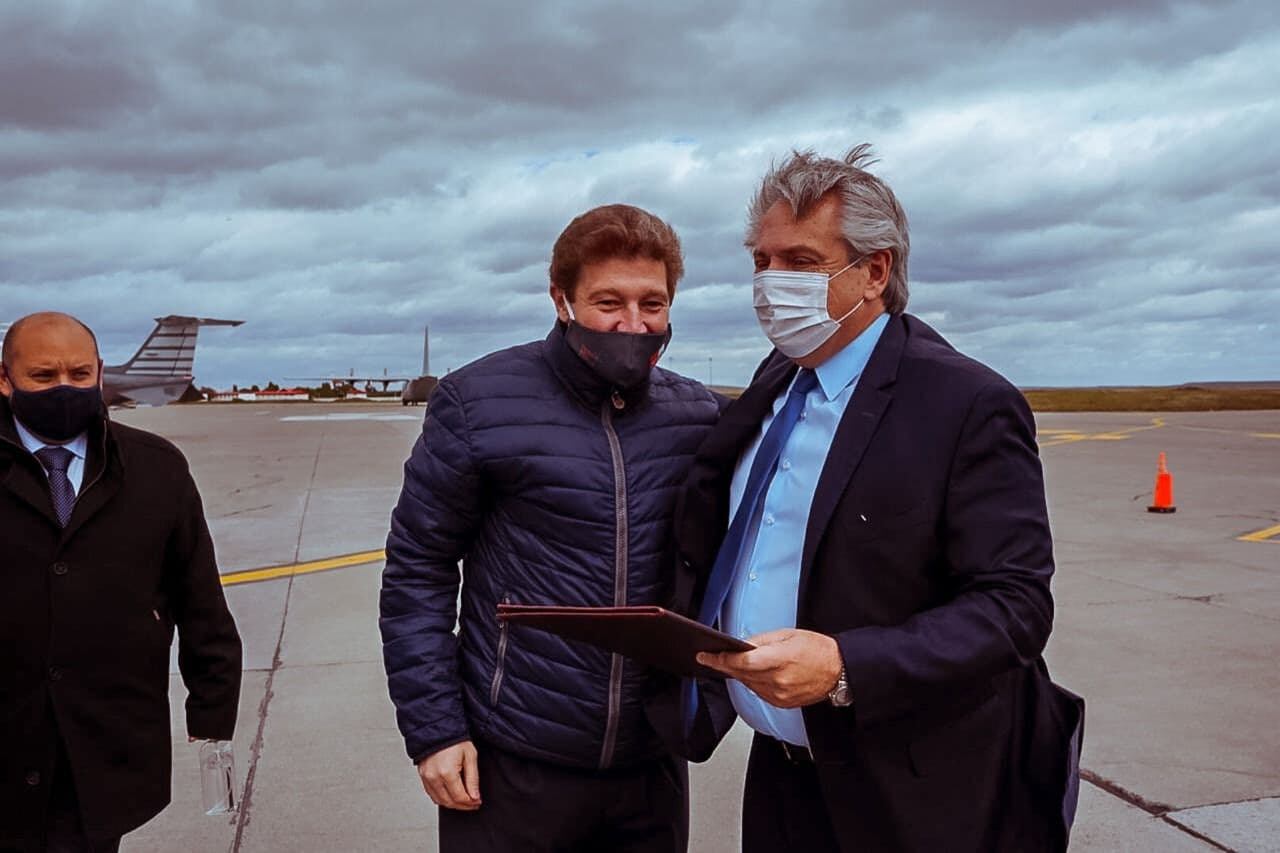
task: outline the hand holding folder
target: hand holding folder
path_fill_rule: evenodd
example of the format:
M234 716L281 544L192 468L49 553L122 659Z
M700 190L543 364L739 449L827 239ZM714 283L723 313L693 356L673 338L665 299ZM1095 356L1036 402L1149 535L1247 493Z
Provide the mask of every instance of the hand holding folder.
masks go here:
M498 620L551 632L563 637L588 643L681 676L722 679L723 674L697 663L694 656L699 652L749 651L755 646L658 606L589 607L497 604Z

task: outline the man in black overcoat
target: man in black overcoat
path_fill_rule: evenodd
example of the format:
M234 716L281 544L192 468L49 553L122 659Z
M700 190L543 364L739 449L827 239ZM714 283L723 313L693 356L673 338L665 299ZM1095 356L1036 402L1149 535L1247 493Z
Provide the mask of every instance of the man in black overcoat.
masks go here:
M175 629L179 639L179 665L187 690L187 732L192 739L230 740L234 730L241 676L241 642L224 598L200 498L182 453L163 438L110 421L101 400L102 366L93 332L71 316L49 312L22 317L8 330L0 363L0 743L0 851L115 851L122 836L163 810L170 798L169 651Z

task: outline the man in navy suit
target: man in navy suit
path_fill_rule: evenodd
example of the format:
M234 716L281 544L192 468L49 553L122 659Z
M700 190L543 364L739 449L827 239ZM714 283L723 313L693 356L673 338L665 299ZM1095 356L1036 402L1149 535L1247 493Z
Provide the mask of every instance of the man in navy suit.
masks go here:
M699 656L729 680L682 685L681 722L689 758L705 760L737 714L756 731L744 786L744 850L968 851L1064 849L1075 810L1083 702L1050 682L1041 655L1052 626L1053 553L1033 418L1021 393L997 373L956 351L936 331L906 312L909 243L906 216L888 185L871 173L868 145L836 160L798 151L766 175L750 209L746 243L755 263L754 304L762 328L775 347L702 446L683 496L678 525L682 564L676 606L756 645L755 651Z

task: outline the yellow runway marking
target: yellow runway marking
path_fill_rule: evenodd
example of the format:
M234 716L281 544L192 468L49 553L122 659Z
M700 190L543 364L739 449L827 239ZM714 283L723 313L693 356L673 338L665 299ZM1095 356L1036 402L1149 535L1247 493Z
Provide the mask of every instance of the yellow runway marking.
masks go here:
M1184 425L1180 425L1180 429L1192 431L1212 432L1236 435L1245 434L1251 437L1267 439L1280 439L1280 433L1256 432L1244 432L1243 430L1211 427L1203 427Z
M375 563L385 560L385 550L375 550L340 556L314 561L295 564L238 571L222 575L221 582L225 586L262 581L304 574Z
M1257 542L1266 542L1270 541L1280 543L1280 525L1276 525L1272 527L1246 534L1237 537L1240 541Z
M1041 434L1049 435L1048 439L1040 444L1041 448L1057 446L1084 441L1114 441L1125 440L1135 433L1164 427L1166 423L1163 418L1153 418L1150 424L1146 425L1096 433L1087 433L1069 430L1053 429L1040 430Z

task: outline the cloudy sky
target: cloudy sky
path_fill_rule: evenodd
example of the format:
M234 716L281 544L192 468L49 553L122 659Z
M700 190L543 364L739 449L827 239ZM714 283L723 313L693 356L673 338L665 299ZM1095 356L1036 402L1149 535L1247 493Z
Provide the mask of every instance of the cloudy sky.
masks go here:
M98 329L108 362L127 359L159 314L181 313L247 320L242 328L205 330L195 368L199 382L218 386L334 371L417 372L423 324L431 324L434 371L455 368L495 348L543 336L553 320L545 277L551 243L572 216L598 203L634 202L670 220L684 241L688 269L673 309L674 339L664 364L704 380L742 384L768 347L751 310L749 259L741 244L745 204L764 168L796 146L834 155L867 140L911 218L911 308L961 348L1023 385L1114 384L1280 378L1280 13L1272 0L1212 3L986 0L959 3L709 2L471 4L427 2L43 2L0 5L0 322L45 307L73 312Z

